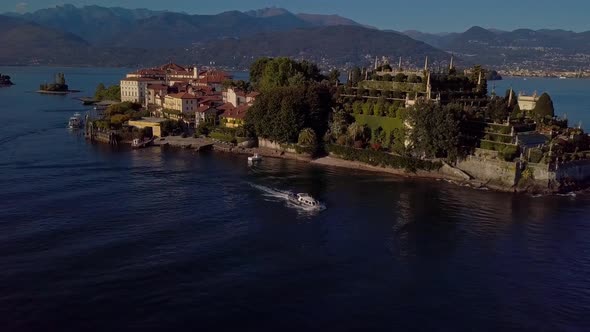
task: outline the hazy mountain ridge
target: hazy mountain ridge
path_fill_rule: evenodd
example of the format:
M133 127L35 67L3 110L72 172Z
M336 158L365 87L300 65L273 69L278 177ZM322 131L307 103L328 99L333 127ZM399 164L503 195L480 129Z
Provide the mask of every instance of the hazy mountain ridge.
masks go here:
M24 38L20 46L10 50L0 50L0 61L5 64L91 64L135 66L140 62L146 64L175 60L185 63L191 63L197 60L204 63L213 62L230 66L246 66L256 57L285 55L317 61L327 66L337 66L351 63L368 65L369 57L386 55L403 56L408 59L421 57L427 53L434 58L445 58L444 52L396 32L388 32L367 28L356 22L336 15L294 14L281 8L268 8L250 12L230 11L214 15L192 15L181 13L88 6L79 8L69 4L22 15L12 14L13 22L22 22L9 28L10 21L5 22L6 27L0 31L0 40L10 38L9 34L38 36L31 39ZM36 27L33 32L29 26Z
M490 65L515 65L521 63L531 63L539 67L558 67L573 69L584 65L584 55L590 55L590 31L584 32L576 32L559 29L555 30L545 29L538 30L526 29L519 29L512 31L505 31L475 26L462 33L454 33L446 35L441 35L416 31L406 31L405 34L415 39L420 40L443 50L467 57L478 58L484 63Z
M0 61L5 64L48 63L75 63L123 65L139 61L151 63L159 58L186 58L192 62L197 55L219 62L230 65L233 58L237 64L243 65L245 58L263 55L285 55L308 58L331 66L352 63L367 65L372 61L368 56L399 56L415 60L429 53L435 59L446 55L441 50L456 54L458 62L479 63L489 66L518 66L575 68L585 64L590 53L590 32L579 33L562 30L537 30L523 29L504 31L473 27L462 33L423 33L419 31L405 31L403 37L396 31L376 29L337 15L295 14L281 8L266 8L247 12L229 11L213 15L202 15L142 9L109 8L97 6L74 7L70 4L24 14L8 13L0 23L0 41L9 46L0 48ZM232 54L231 45L239 54Z
M388 56L396 61L398 56L402 56L406 60L421 64L428 55L432 61L448 61L448 54L422 42L410 38L400 33L388 32L356 26L327 26L329 27L301 28L289 31L260 34L242 39L230 39L213 41L203 47L195 47L197 58L207 61L215 61L219 64L227 65L231 63L245 65L253 59L262 56L286 56L314 61L325 66L329 63L340 66L371 62L374 56ZM371 60L366 59L366 55L371 55Z

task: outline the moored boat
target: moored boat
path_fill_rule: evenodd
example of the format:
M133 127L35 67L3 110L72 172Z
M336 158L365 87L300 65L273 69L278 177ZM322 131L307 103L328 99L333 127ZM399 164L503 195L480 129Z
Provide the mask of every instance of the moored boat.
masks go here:
M131 146L133 147L131 148L137 149L146 147L152 144L154 140L153 138L147 139L139 139L137 138L133 140Z
M256 152L253 156L249 156L248 159L249 162L258 162L262 161L262 156L261 156L257 153Z
M83 127L83 122L82 117L80 113L76 113L69 119L68 123L68 127L71 129L78 129Z

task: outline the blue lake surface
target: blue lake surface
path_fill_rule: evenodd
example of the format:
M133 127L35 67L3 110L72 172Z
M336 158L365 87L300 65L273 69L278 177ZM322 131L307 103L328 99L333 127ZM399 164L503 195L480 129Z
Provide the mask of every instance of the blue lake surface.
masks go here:
M474 190L440 182L409 179L359 171L315 166L293 161L266 159L257 167L248 167L245 156L152 149L133 150L86 143L83 137L64 128L73 112L86 110L72 97L91 95L97 83L114 84L126 73L124 69L63 68L70 87L84 92L68 96L45 96L30 92L61 69L16 67L0 69L13 77L16 86L0 89L0 321L1 331L118 331L123 330L222 331L353 331L590 331L590 197L584 196L534 197ZM587 93L581 92L578 105L564 92L555 91L564 82L567 91L586 91L589 81L550 81L557 108L568 108L569 118L583 120ZM310 192L329 207L318 215L289 206L273 189Z
M539 95L546 91L551 97L554 103L555 109L555 115L568 118L570 126L576 126L580 124L586 131L590 130L590 79L565 79L565 80L554 78L532 78L510 77L500 81L488 82L488 87L490 91L495 86L498 95L504 96L506 90L513 88L516 94L521 92L530 95L537 92Z

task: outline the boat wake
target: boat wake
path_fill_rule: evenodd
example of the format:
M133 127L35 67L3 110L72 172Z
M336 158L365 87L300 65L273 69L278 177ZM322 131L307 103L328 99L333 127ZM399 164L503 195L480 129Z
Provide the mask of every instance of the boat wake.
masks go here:
M297 204L293 203L290 198L294 193L290 191L286 191L260 185L249 183L252 187L261 191L266 200L272 202L284 202L287 207L293 208L310 213L316 213L325 210L326 206L323 204L317 207L310 207Z

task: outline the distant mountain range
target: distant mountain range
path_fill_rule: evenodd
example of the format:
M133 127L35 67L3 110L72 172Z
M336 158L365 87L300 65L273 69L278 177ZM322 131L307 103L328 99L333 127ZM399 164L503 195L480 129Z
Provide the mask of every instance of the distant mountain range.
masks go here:
M531 65L545 68L576 69L589 66L590 44L590 31L578 33L564 30L540 30L520 29L512 31L505 31L493 29L485 29L481 27L475 26L462 33L436 34L423 33L418 31L404 31L406 35L414 39L422 41L435 47L455 54L467 61L474 59L486 64L496 66L522 66Z
M422 62L425 55L441 60L448 57L445 53L431 46L396 32L381 31L336 15L294 14L284 9L270 8L247 12L231 11L213 15L197 15L140 9L108 8L96 6L76 7L71 4L24 14L9 13L0 17L0 41L7 40L10 47L0 49L0 64L42 64L109 65L132 66L156 64L167 61L210 63L214 62L219 65L245 67L260 55L297 57L321 62L324 67L335 67L353 64L370 64L376 56L404 57L409 61Z
M578 33L559 30L518 30L511 32L474 27L463 33L431 34L414 31L399 32L380 30L337 15L295 14L281 8L268 8L245 12L231 11L213 15L199 15L142 9L108 8L97 6L76 7L72 5L64 5L24 14L8 13L0 16L0 64L40 64L126 66L150 65L170 61L204 64L214 62L219 65L245 67L258 56L288 56L312 60L324 67L339 67L355 64L369 66L376 56L387 56L394 62L401 56L409 63L420 64L427 54L433 64L448 62L449 53L455 53L459 62L499 66L506 64L548 64L574 67L579 65L575 54L590 54L590 32Z

